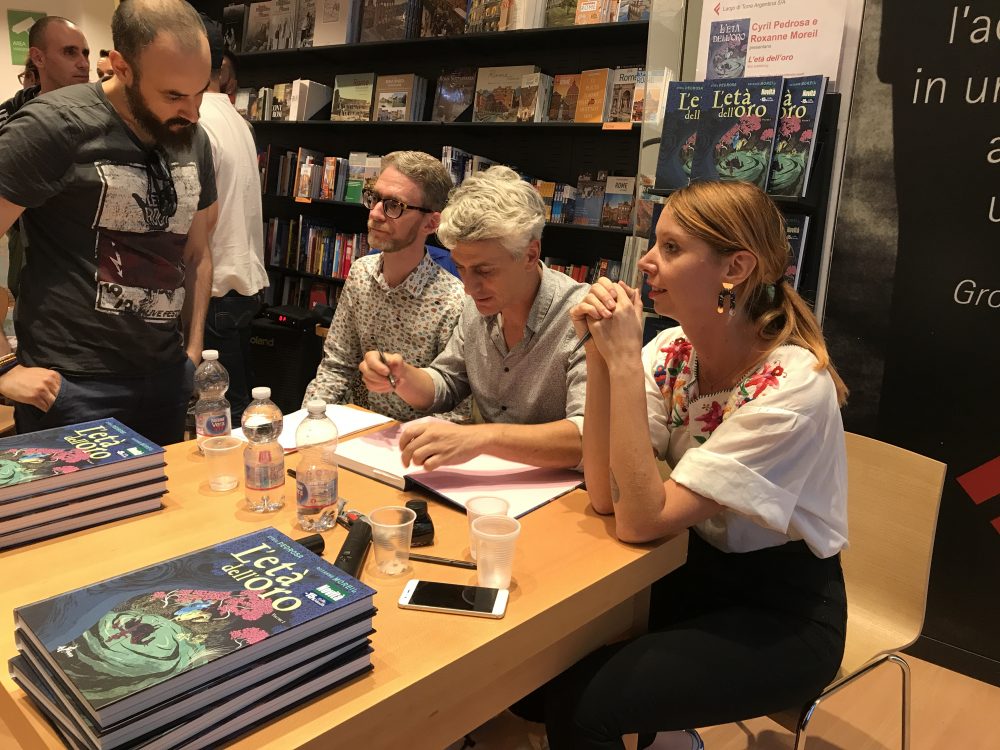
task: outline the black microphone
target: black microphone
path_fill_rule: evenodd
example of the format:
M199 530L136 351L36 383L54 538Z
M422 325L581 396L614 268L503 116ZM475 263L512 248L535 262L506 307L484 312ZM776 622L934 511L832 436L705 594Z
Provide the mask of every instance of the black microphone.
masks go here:
M359 519L351 525L347 536L333 564L346 573L357 578L362 567L372 539L372 530L370 524Z

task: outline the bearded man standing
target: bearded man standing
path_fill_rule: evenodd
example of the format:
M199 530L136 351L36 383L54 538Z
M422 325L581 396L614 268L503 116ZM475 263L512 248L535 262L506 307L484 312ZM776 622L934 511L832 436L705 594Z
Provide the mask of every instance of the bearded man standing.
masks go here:
M200 359L212 273L208 235L214 221L216 189L209 141L197 124L202 96L210 81L210 54L204 27L198 14L184 0L123 0L111 19L114 48L109 57L115 77L100 83L69 86L33 100L11 117L0 131L0 232L22 216L30 247L14 315L19 351L11 355L6 340L0 337L0 393L14 401L19 433L113 416L161 445L181 440L195 365Z

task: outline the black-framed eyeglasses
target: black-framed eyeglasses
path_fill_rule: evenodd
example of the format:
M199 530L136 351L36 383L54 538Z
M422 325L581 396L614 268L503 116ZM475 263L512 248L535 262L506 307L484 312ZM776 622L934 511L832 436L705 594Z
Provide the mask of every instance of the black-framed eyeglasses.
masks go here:
M178 207L178 200L167 154L161 148L154 148L148 154L146 166L152 194L156 197L158 208L164 217L173 217Z
M17 74L17 79L19 83L23 86L25 84L25 80L28 79L33 86L38 81L37 77L34 71L23 71Z
M425 213L433 213L434 209L410 205L396 199L384 197L373 190L369 189L365 189L362 193L362 203L367 209L371 210L381 201L384 213L389 218L395 219L400 217L405 210L413 210Z

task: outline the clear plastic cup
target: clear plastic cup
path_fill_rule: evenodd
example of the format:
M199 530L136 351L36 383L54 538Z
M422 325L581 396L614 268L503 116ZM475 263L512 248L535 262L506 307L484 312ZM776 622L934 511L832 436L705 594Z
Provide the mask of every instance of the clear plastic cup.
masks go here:
M408 570L411 539L416 514L412 509L400 506L385 506L372 511L368 516L371 527L376 566L381 573L392 576L400 575Z
M201 449L206 458L209 474L209 484L212 491L222 492L230 490L238 486L240 477L243 472L243 453L244 441L236 437L228 435L208 438L202 442Z
M478 582L480 586L504 589L510 588L516 542L522 527L517 519L506 516L481 516L473 521L472 531L477 547L477 564Z
M469 499L466 503L466 508L469 526L469 534L470 554L473 560L477 559L476 544L472 532L472 525L475 519L484 516L490 515L507 516L509 511L509 504L507 500L496 496L476 496Z

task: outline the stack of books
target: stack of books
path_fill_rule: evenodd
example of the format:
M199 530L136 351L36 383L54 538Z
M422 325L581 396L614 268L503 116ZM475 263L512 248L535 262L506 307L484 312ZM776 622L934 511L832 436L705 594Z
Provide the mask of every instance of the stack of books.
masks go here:
M0 439L0 549L55 536L134 515L160 509L166 481L162 448L136 433L115 419L109 418Z
M369 637L372 632L374 591L271 527L14 610L18 655L8 662L13 680L26 692L70 747L109 750L126 747L193 749L219 745L284 712L372 669Z

